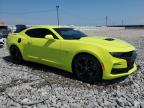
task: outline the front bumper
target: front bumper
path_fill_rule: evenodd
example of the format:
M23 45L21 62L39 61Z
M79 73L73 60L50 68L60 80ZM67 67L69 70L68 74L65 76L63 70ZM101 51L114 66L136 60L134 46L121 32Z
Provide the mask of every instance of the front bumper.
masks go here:
M115 74L107 74L103 76L103 79L107 80L114 79L122 77L127 76L131 74L137 70L137 67L135 63L133 67L133 68L128 71L126 72L128 73Z
M135 71L137 70L136 64L134 62L136 58L136 53L135 51L131 51L129 52L125 52L118 56L112 57L112 65L106 69L108 71L105 71L103 75L103 79L109 80L107 79L113 79L129 75Z

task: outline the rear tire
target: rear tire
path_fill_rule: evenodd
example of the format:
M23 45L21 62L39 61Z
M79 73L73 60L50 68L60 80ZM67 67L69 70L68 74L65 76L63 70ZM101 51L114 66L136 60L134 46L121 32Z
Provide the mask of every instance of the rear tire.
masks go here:
M10 49L10 54L14 63L18 64L22 64L23 62L22 54L21 53L18 47L16 46L11 46Z
M86 82L93 83L96 81L98 81L102 79L102 67L99 61L93 56L89 54L81 54L77 56L76 56L73 61L73 72L76 76L76 77L82 81Z

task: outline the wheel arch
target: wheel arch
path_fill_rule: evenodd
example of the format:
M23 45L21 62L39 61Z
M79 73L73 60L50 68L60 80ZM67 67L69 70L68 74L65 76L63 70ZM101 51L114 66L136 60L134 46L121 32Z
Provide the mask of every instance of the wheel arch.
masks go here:
M22 59L23 57L24 59L23 54L19 46L13 43L13 45L12 43L9 47L9 52L11 48L12 47L14 46L18 48L22 56Z
M13 43L13 45L12 43L9 47L9 51L11 48L11 47L15 46L16 47L20 50L21 49L17 46L19 45L17 45Z
M86 51L83 51L76 53L73 57L71 64L71 68L73 73L73 63L77 56L84 54L87 54L92 56L96 58L100 64L102 69L102 74L104 70L104 65L99 56L91 52Z

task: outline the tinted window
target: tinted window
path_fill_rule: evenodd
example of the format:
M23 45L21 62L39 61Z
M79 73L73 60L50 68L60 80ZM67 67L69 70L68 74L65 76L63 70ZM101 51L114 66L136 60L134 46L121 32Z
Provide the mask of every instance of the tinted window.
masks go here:
M0 26L0 37L6 38L7 37L9 32L7 27L6 26L2 26L1 28Z
M55 31L60 34L62 38L67 39L79 39L83 37L86 37L87 35L78 30L71 28L55 28Z
M50 34L53 35L54 38L57 39L59 39L54 35L55 34L50 31L50 30L42 28L38 28L36 29L31 29L27 31L26 32L27 35L31 37L38 38L44 38L45 36Z

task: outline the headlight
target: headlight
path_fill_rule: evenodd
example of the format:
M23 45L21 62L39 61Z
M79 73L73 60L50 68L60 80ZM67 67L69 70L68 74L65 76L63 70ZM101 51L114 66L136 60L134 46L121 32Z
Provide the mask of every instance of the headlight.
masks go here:
M119 52L110 52L110 54L114 57L120 58L123 53Z
M129 52L110 52L110 53L113 57L120 58L126 58L134 56L136 56L136 51L131 51Z

